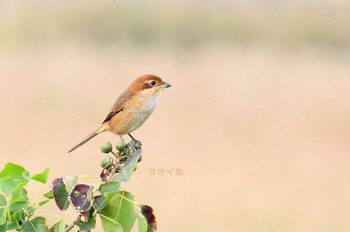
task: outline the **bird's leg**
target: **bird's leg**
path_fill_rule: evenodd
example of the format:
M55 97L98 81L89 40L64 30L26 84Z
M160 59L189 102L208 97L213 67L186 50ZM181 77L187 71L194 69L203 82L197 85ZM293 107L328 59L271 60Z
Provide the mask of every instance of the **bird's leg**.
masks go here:
M139 147L143 146L142 145L142 143L140 141L135 139L129 132L128 134L132 140L134 145L134 146Z
M122 135L119 135L120 138L123 143L125 143L123 138Z
M132 140L137 141L129 132L128 134Z

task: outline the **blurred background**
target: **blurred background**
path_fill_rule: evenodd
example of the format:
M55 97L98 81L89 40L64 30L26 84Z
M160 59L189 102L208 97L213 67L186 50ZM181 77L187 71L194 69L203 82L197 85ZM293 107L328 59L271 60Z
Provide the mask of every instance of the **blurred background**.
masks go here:
M143 142L143 160L129 182L122 186L135 195L135 201L153 206L157 218L159 231L173 232L178 231L280 231L350 231L350 90L350 2L345 0L216 1L140 1L80 1L45 1L41 0L13 1L2 0L0 4L0 164L10 161L22 164L33 173L51 166L50 180L67 175L98 175L100 171L99 162L103 157L98 149L104 141L118 142L118 137L110 133L103 133L73 153L67 154L68 150L102 122L115 100L134 78L146 73L157 74L174 86L164 92L155 112L143 126L132 134ZM56 214L70 223L75 217L75 211L59 212L53 202L41 209L41 214ZM41 199L40 194L46 190L33 186L31 192L35 202ZM58 219L53 216L48 216L50 224ZM176 168L183 174L175 175ZM96 181L84 178L87 183Z

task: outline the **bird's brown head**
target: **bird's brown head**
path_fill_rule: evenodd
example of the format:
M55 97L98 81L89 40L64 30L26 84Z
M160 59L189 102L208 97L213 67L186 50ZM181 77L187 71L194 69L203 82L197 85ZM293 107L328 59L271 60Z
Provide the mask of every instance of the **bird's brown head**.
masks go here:
M128 89L128 90L134 92L132 93L138 94L142 93L143 95L147 95L151 96L158 95L161 93L164 88L168 88L172 86L169 83L165 82L159 77L154 75L148 74L139 77L131 83Z

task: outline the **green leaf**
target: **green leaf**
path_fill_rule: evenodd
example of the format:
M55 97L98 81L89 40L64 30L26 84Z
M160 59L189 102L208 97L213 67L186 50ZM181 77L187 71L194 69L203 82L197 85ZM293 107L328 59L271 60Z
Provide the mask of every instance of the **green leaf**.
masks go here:
M20 202L16 202L10 205L10 207L14 212L18 212L20 211L27 206L28 203L26 201L22 201Z
M148 227L149 227L145 217L141 214L139 214L138 217L138 224L139 232L148 232Z
M49 199L53 199L53 193L51 190L43 194L43 196Z
M137 162L142 153L142 151L140 150L136 151L136 152L129 156L125 163L125 165L123 169L120 173L115 174L112 178L112 180L117 181L124 181L124 182L128 181L130 177L135 169L137 164Z
M63 220L61 220L57 222L49 228L49 232L64 232L65 230L66 225L65 224Z
M63 179L64 183L66 187L65 187L68 193L72 193L71 192L76 183L78 179L78 177L77 176L73 176L69 175L70 176L65 176Z
M50 167L48 167L44 169L42 173L38 173L33 175L31 178L34 180L42 183L45 184L47 181L48 174L50 170Z
M6 223L1 225L0 226L0 232L5 232L6 231L6 227L7 227Z
M0 189L6 196L10 196L11 194L17 190L22 188L22 187L28 182L21 179L14 179L10 177L7 177L0 180Z
M4 168L1 172L0 170L0 179L8 177L15 179L20 179L24 181L28 181L27 177L28 171L21 166L18 165L10 162L8 163L6 163Z
M110 192L118 192L120 184L120 182L110 181L109 181L100 185L98 191L102 194L99 196L95 197L93 202L93 206L96 210L98 212L104 208L107 204L107 201L105 197L105 193Z
M133 195L129 192L123 191L119 191L121 192L115 193L110 192L105 194L107 201L107 205L103 208L99 214L101 219L102 226L105 232L113 232L117 231L128 232L132 229L134 223L137 217L137 211L134 203L132 202L134 199Z
M19 230L23 227L17 224L18 223L11 222L9 223L7 223L6 227L6 231L13 231L17 230L15 231L21 231Z
M6 223L6 208L5 207L1 207L0 210L0 225L2 225Z
M13 163L9 162L5 166L0 172L0 190L8 196L13 192L23 187L29 180L30 179L29 172L23 168L23 167Z
M46 221L44 217L37 217L29 221L26 221L23 225L22 230L25 232L48 232L48 228L46 224L45 225Z
M46 200L41 201L37 204L40 206L43 206L44 205L52 199L48 199Z
M96 227L96 221L94 213L93 215L94 210L93 209L88 212L85 212L85 215L87 219L87 221L81 221L83 220L75 221L74 224L79 227L80 231L88 231Z
M10 202L9 203L9 204L12 210L13 210L16 212L21 211L21 209L25 207L28 203L27 191L23 188L13 192Z
M26 206L25 210L24 208L26 216L29 217L33 215L35 211L35 208L33 206L30 205Z
M13 214L11 214L10 219L10 223L7 224L7 228L11 227L12 228L17 227L15 226L19 227L19 223L21 223L21 226L25 221L25 219L24 212L22 211L18 212L13 212Z
M103 183L99 186L99 189L98 189L101 194L103 194L109 192L118 192L120 184L120 182L110 181Z
M0 206L6 206L7 205L7 201L4 195L2 194L0 194Z
M52 183L53 187L52 192L53 190L53 194L56 204L60 210L66 210L69 206L69 194L66 189L63 180L63 178L56 178Z
M83 184L77 184L73 189L70 195L70 200L75 209L79 211L79 212L83 211L84 212L89 211L92 205L92 194L93 186L91 186Z
M7 222L6 229L7 230L11 230L12 231L18 229L16 230L21 229L21 228L20 224L19 226L17 222L9 222L8 224Z

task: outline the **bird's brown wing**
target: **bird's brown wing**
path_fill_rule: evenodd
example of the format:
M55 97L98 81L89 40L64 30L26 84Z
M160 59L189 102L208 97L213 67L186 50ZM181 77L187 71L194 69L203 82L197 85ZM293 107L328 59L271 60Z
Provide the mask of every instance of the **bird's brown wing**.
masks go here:
M118 113L122 111L123 109L118 110L120 111L111 111L107 116L105 119L102 124L108 121L114 116Z
M125 103L126 102L131 99L134 95L134 93L128 90L126 90L121 94L114 104L110 112L106 117L102 124L108 121L114 116L123 110Z

